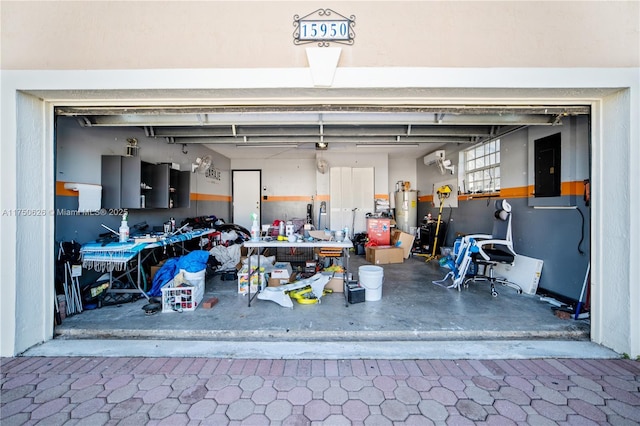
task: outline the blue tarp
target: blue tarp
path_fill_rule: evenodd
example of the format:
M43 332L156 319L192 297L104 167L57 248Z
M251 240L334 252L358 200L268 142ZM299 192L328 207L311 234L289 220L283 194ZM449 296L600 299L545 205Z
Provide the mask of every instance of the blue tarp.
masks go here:
M161 288L174 278L181 270L185 270L188 272L199 272L206 268L207 263L209 256L209 252L202 250L197 250L191 252L186 255L178 257L170 258L165 262L155 275L153 280L152 287L148 294L151 297L158 297L162 295Z

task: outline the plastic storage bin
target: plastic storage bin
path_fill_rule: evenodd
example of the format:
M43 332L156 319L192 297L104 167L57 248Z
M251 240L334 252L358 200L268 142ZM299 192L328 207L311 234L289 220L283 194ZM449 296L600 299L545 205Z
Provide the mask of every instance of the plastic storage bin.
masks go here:
M162 296L162 312L171 312L194 311L201 302L204 296L205 270L194 273L183 272L186 282L176 285L176 279L175 278L161 288Z

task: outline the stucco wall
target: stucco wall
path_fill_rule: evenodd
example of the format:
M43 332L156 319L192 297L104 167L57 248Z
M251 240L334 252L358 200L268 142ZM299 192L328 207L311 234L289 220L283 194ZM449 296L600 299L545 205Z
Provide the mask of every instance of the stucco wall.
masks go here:
M593 125L594 161L593 236L601 239L593 254L593 285L594 301L592 338L597 342L636 357L640 352L639 311L630 307L638 305L640 289L635 279L639 274L640 245L628 235L639 235L638 222L640 173L639 121L640 2L607 2L243 2L36 2L6 1L0 2L0 26L2 66L2 149L0 177L2 209L54 208L53 188L46 178L53 175L53 139L47 121L51 103L81 98L94 104L102 104L120 89L135 89L126 98L143 104L163 101L171 89L252 89L293 87L301 94L313 97L304 48L292 45L293 16L329 6L342 14L356 16L356 43L343 49L333 85L342 88L370 88L383 98L388 88L435 88L430 102L530 100L591 103L598 107ZM34 245L28 226L43 241L53 241L53 218L2 217L0 232L2 266L1 355L11 356L51 336L53 296L44 284L53 274L53 249L46 244ZM37 169L45 174L37 176L17 163L33 153ZM38 294L43 298L24 310L22 301ZM30 267L34 262L43 265L42 274ZM196 95L179 98L188 104ZM39 93L27 101L29 91ZM28 197L22 192L33 185ZM390 185L385 175L383 186Z
M418 67L637 67L640 63L640 39L637 26L640 3L635 1L595 2L551 1L347 1L313 2L284 1L270 2L248 1L90 1L2 1L2 69L141 69L164 68L286 68L306 66L304 47L293 45L294 15L304 16L320 8L330 8L345 16L355 16L355 43L343 49L339 65L345 67L405 66Z

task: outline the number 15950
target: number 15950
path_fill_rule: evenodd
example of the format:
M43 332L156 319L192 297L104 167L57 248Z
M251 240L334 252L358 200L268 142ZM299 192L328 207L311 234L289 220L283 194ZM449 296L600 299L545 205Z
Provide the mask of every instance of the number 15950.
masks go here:
M336 20L330 21L300 21L300 40L348 40L349 36L348 25L348 21L344 20L340 21Z

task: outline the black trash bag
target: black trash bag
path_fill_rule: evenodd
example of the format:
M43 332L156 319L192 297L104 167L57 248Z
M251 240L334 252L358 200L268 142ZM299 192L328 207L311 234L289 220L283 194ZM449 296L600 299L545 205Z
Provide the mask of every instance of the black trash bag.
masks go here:
M357 233L356 235L355 233L352 243L353 243L356 254L357 255L365 255L365 245L367 241L368 238L367 233Z

